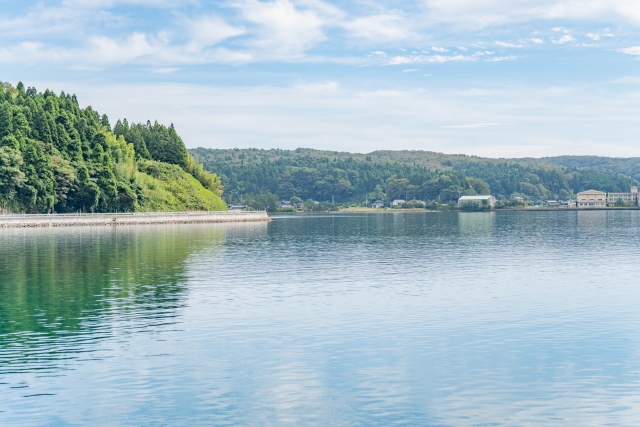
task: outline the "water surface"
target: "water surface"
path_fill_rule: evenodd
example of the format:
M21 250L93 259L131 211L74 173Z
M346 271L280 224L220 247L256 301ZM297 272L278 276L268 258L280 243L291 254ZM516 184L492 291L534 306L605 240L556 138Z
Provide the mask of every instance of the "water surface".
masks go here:
M630 426L640 420L640 292L638 266L640 255L640 215L637 211L437 213L276 217L271 224L227 224L50 229L0 230L0 425L25 426L496 426Z

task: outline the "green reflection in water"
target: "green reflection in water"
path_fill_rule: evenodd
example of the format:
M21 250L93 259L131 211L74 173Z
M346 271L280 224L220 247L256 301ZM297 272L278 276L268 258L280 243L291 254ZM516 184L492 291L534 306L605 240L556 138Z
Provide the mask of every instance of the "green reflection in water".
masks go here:
M22 353L24 363L29 361L29 348L43 347L43 341L50 342L49 352L55 352L60 345L73 345L72 337L82 335L94 341L109 335L109 322L130 321L146 316L155 320L175 317L176 311L183 303L187 290L186 285L188 258L202 251L213 253L221 247L228 227L212 225L178 225L174 226L114 227L54 229L0 230L0 348L5 359L16 363L16 352Z

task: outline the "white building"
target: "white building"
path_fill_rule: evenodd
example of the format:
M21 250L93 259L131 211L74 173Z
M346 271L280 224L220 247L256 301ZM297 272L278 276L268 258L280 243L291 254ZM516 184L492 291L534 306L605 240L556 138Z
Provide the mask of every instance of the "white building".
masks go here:
M494 196L488 195L477 195L473 196L463 196L458 199L458 206L460 207L464 204L469 202L476 203L481 207L485 207L488 206L492 208L495 206L496 200Z
M607 204L610 206L615 206L619 199L624 203L630 205L637 206L639 201L638 196L638 187L632 186L630 193L607 193Z
M580 208L594 208L606 207L607 203L607 193L595 190L587 190L577 194L577 207Z
M396 207L405 203L406 201L402 199L395 199L397 200L393 200L392 204L391 202L391 208Z
M384 206L384 202L382 200L378 200L372 203L372 208L376 209L385 207Z

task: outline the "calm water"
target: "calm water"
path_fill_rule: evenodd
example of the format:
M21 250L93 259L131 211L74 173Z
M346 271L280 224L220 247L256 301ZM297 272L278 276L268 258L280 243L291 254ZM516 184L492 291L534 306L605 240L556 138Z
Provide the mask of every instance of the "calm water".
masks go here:
M0 426L494 426L627 426L640 424L640 213L635 211L600 212L512 212L279 217L269 224L196 225L26 230L0 230Z

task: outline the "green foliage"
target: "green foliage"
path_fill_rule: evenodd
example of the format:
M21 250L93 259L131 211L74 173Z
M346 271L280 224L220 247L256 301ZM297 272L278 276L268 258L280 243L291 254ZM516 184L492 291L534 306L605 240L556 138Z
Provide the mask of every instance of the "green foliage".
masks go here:
M249 208L259 210L265 210L269 212L274 212L278 209L277 206L278 198L276 195L269 192L253 194L247 194L244 200Z
M486 211L491 209L489 205L484 200L482 206L478 203L477 202L467 201L469 202L465 202L459 207L464 211Z
M16 88L3 82L0 86L0 206L3 210L32 212L119 211L187 209L190 205L194 209L227 209L221 198L222 186L217 175L207 172L189 156L183 143L172 125L168 128L157 123L138 124L130 127L126 121L117 123L113 134L110 129L108 116L99 114L90 107L80 109L77 98L63 93L56 95L49 91L40 93L19 83ZM153 158L159 169L169 167L172 172L155 177L146 174L147 163ZM149 184L160 190L149 189Z
M215 194L201 185L198 180L183 171L179 166L150 160L141 160L138 164L139 171L136 175L136 181L140 183L140 204L143 211L172 211L195 210L227 210L226 204Z
M423 203L424 202L411 200L404 203L400 206L403 209L420 209L425 208L425 204Z
M420 151L380 151L362 154L303 149L290 150L230 149L209 149L199 148L191 151L196 160L204 165L204 169L222 176L229 201L241 201L249 195L268 194L274 195L276 200L296 197L324 202L333 201L343 205L363 203L367 200L416 199L441 202L440 206L453 202L463 195L493 195L500 199L508 199L515 194L538 200L557 198L566 199L574 197L577 192L592 188L604 191L627 191L636 182L632 178L614 173L558 166L550 163L509 161L461 155L450 155Z

